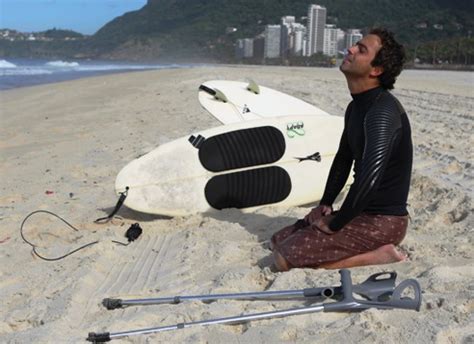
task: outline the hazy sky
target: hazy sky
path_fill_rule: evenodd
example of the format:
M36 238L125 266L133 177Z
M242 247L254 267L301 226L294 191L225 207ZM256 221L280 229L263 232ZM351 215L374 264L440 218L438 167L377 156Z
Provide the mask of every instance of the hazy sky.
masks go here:
M85 34L93 34L105 24L114 18L127 12L136 10L141 8L146 4L147 0L0 0L0 28L14 29L19 31L26 32L42 31L53 28L62 29L70 29Z

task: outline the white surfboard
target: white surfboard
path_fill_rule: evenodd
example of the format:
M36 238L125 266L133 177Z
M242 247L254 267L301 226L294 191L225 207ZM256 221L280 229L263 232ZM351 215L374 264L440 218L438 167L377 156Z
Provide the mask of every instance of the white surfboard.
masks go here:
M329 115L328 113L311 104L297 98L276 90L258 85L252 81L248 82L231 81L223 80L208 81L200 85L198 95L200 104L211 114L224 124L236 123L242 121L282 116L299 115Z
M332 116L289 116L242 122L201 131L162 145L149 153L131 162L122 169L116 179L115 189L117 193L123 192L128 186L128 195L125 201L126 206L135 210L147 213L176 216L208 212L216 209L237 208L247 211L269 205L289 207L306 204L317 201L322 197L328 173L338 146L341 133L343 129L343 118Z

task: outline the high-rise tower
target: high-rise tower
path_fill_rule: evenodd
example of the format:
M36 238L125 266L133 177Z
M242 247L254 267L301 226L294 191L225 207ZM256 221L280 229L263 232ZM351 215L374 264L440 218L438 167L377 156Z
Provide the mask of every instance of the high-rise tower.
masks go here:
M309 6L308 12L307 35L307 56L320 52L322 53L324 48L324 28L325 30L327 12L326 8L315 4Z
M264 58L275 58L280 57L280 53L281 25L266 25L264 35L265 35L264 52Z

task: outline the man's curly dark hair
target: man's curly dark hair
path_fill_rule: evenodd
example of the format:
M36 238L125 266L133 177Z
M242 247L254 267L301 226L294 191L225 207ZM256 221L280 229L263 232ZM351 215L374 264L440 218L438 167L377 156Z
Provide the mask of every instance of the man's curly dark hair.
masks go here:
M393 33L383 28L374 28L370 30L369 34L377 35L380 38L382 46L371 63L373 67L379 66L383 68L383 73L378 77L381 87L389 90L393 89L396 79L401 72L406 59L405 51L404 47L395 40Z

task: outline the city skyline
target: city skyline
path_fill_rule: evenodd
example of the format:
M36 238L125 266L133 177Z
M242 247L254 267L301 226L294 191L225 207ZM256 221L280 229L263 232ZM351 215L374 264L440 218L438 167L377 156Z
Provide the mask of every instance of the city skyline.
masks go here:
M329 56L335 57L353 45L363 37L359 29L349 29L344 31L332 24L327 24L327 8L316 4L310 4L308 7L308 13L306 26L295 21L295 16L287 15L281 17L281 24L267 24L263 33L257 36L258 42L253 38L237 39L236 46L235 56L240 59L253 57L266 59L279 57L286 58L290 56L311 56L318 53ZM259 49L255 46L260 43L262 38L264 47L262 55L258 54Z

